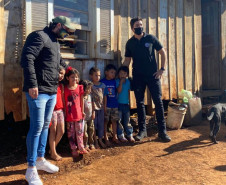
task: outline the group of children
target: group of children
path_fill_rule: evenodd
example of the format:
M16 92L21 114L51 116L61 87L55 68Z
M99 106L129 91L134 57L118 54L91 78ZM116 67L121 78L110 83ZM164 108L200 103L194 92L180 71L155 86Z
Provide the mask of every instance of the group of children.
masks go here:
M91 81L87 80L80 80L79 72L75 68L69 67L65 70L60 68L59 82L63 80L64 83L59 83L57 91L57 102L53 114L50 129L49 141L51 158L55 160L61 160L62 158L56 151L56 147L64 133L64 120L66 123L67 134L73 158L77 158L81 154L87 154L89 151L100 147L105 148L111 145L108 138L107 130L109 121L112 123L112 129L113 137L112 142L116 143L123 142L135 142L133 135L133 129L129 122L130 113L129 102L130 82L128 78L129 70L127 66L121 66L117 71L115 66L111 64L108 64L105 69L105 77L100 81L101 73L97 67L92 67L89 72L89 74ZM125 138L124 132L127 134Z

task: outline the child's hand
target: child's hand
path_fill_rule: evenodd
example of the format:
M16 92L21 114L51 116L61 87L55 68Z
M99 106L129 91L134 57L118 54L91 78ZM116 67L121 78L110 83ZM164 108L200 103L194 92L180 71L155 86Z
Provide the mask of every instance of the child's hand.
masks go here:
M84 119L86 115L86 114L83 112L82 115Z
M125 79L124 77L120 79L120 83L122 84L125 83L126 79L126 77Z
M93 121L95 118L95 112L93 112L91 118Z

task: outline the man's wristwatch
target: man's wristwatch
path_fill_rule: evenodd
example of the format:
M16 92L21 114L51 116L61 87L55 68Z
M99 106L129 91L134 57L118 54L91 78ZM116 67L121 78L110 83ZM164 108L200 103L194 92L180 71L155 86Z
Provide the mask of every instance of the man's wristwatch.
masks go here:
M163 67L161 67L160 70L165 71L165 68Z

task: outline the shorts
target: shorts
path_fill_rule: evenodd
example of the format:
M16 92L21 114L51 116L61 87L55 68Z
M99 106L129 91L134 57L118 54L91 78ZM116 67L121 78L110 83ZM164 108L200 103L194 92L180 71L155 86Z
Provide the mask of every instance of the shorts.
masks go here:
M118 121L119 119L119 117L118 108L106 108L106 112L104 117L106 122L110 121L108 120L114 121Z

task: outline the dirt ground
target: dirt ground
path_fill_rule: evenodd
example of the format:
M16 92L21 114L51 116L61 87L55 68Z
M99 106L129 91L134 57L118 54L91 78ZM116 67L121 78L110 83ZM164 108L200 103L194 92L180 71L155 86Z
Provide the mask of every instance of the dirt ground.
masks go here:
M172 138L172 142L168 143L162 143L157 138L156 131L149 130L149 137L143 142L139 143L115 146L107 149L99 149L87 155L79 162L73 162L68 150L68 146L61 144L60 149L62 155L64 156L63 161L57 162L53 162L60 167L60 172L56 174L48 174L44 172L40 172L41 179L43 180L44 185L52 185L99 184L150 184L162 185L169 184L182 184L207 185L211 184L216 185L221 185L226 183L226 159L225 155L226 151L226 130L223 124L218 136L219 144L212 144L209 140L208 136L209 130L209 126L207 121L203 121L199 126L194 126L178 130L167 131ZM1 153L0 164L0 184L9 185L27 185L24 177L26 166L25 156L26 154L25 148L16 144L13 148L13 153ZM21 139L24 143L25 139L22 133ZM1 147L6 146L1 143Z

